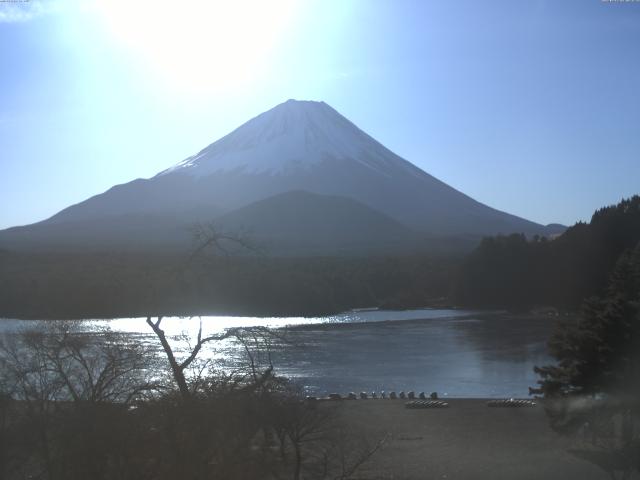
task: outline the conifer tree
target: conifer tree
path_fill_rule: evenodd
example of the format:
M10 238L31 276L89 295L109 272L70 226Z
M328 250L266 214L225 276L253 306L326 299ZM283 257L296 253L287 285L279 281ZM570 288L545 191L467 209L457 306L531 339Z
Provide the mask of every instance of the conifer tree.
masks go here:
M603 297L591 299L585 303L582 315L577 320L565 321L559 324L550 342L550 349L558 364L536 368L536 372L542 377L540 382L545 398L545 406L552 428L561 433L573 435L576 443L573 453L598 465L613 478L629 478L633 471L640 472L640 243L634 250L625 252L618 260Z

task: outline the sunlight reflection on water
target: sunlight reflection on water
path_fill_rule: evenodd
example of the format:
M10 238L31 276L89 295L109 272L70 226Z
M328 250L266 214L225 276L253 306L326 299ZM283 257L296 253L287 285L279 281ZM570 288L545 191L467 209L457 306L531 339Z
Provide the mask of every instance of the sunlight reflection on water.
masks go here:
M525 396L536 381L533 366L551 362L546 350L546 341L553 325L550 318L514 316L498 312L478 312L459 310L422 309L403 311L353 311L326 317L274 317L270 318L252 317L208 316L187 318L165 317L162 326L178 356L187 354L189 343L195 340L202 319L203 336L219 333L229 328L258 326L279 329L286 332L287 342L273 342L270 355L278 374L295 379L309 392L323 394L330 392L397 390L438 391L445 395L461 397L486 397ZM87 320L80 323L82 329L95 331L107 327L115 331L130 333L150 345L159 347L145 318L123 318L110 320ZM207 345L201 352L201 358L213 360L225 371L235 369L246 361L244 350L233 339ZM10 332L23 328L37 326L40 322L4 319L0 321L0 331Z

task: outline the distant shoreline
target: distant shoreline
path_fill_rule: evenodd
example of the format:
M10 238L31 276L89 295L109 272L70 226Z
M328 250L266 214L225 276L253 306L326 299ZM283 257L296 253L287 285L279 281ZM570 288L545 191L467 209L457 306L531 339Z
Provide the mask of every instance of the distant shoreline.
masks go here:
M191 317L195 318L202 317L233 317L244 318L248 317L263 318L294 318L298 317L307 318L329 317L352 313L379 312L403 312L425 310L450 310L454 311L463 310L473 311L475 315L493 315L498 314L511 315L523 318L550 318L571 316L579 313L574 311L567 311L551 313L534 309L522 311L503 308L494 308L453 305L435 305L433 306L409 306L405 308L379 308L369 307L319 313L304 312L281 314L276 314L269 312L258 314L250 313L233 309L225 311L199 312L174 312L146 314L141 315L136 312L129 315L110 316L106 315L76 316L36 316L4 315L0 312L0 321L7 320L32 321L76 321L101 320L105 321L132 318L141 318L162 316L167 318L172 317L186 318Z

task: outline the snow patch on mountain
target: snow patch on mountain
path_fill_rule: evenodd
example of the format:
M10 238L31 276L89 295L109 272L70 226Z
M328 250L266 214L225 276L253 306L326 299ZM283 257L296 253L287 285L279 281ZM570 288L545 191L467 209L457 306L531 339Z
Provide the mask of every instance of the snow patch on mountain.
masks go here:
M214 173L228 171L250 174L282 174L301 169L309 169L327 159L357 162L387 177L399 167L411 174L418 175L424 172L391 152L324 102L289 100L259 115L201 151L159 174L182 173L197 177L207 176Z

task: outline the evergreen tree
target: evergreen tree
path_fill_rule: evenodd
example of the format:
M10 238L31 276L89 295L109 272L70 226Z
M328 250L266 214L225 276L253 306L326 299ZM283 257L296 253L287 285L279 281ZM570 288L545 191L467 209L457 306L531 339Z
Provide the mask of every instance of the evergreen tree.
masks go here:
M465 305L487 307L503 307L525 309L538 305L550 305L569 310L577 310L586 298L603 293L617 260L625 250L634 248L640 240L640 196L636 195L615 205L603 208L595 212L589 224L579 222L559 237L549 241L543 237L528 239L523 235L498 236L484 239L475 251L470 254L462 266L454 290L456 302Z
M578 319L564 320L559 324L549 343L551 353L558 362L557 365L536 368L536 372L542 377L541 385L545 395L566 394L578 393L592 395L603 393L614 394L620 391L629 392L629 388L637 389L640 382L640 345L639 341L640 327L640 243L634 250L625 252L618 261L603 298L591 298L584 303L582 315Z
M545 398L545 406L552 428L564 434L574 435L576 446L573 453L598 465L615 479L620 471L622 478L629 478L633 471L640 471L640 242L634 250L625 252L618 260L603 297L591 299L585 302L582 315L578 319L560 322L548 346L558 365L536 368Z

